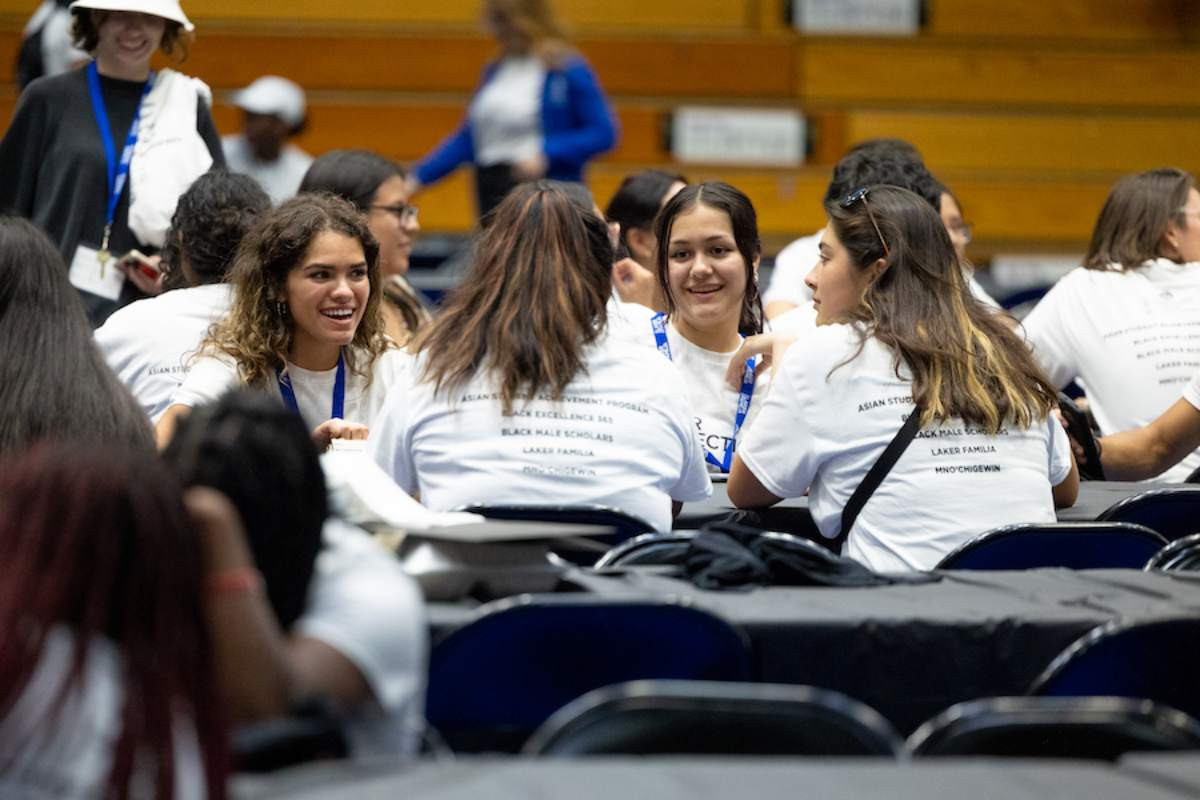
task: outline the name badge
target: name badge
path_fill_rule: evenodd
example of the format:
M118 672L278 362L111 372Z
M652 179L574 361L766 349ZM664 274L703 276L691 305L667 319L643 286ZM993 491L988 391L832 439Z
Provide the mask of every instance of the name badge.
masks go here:
M69 282L78 289L114 301L118 301L126 279L124 272L118 268L115 259L109 259L108 264L102 265L98 250L81 244L77 248L69 270Z

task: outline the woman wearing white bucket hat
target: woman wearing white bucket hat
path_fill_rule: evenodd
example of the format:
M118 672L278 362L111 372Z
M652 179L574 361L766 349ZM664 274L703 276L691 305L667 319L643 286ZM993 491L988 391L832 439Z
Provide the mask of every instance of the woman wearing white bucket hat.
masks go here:
M78 288L94 324L100 324L114 309L159 289L152 263L141 263L131 252L153 253L160 247L179 196L202 173L225 162L210 111L211 93L203 83L169 69L151 71L150 60L158 49L182 62L195 29L176 0L76 0L71 6L74 44L94 58L85 68L32 82L22 95L11 124L0 144L0 208L32 219L49 234L70 266L70 280Z

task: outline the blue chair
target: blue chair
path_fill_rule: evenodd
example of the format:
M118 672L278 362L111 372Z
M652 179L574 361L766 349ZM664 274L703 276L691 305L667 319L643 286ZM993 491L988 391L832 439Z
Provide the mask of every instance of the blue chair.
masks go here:
M1147 527L1128 523L1063 523L1035 524L1012 525L986 532L962 545L943 558L935 568L945 570L1020 570L1051 567L1075 569L1108 569L1121 568L1142 569L1149 559L1167 544L1164 538Z
M753 679L749 641L742 632L713 614L672 601L623 602L615 599L542 596L526 596L485 605L475 620L450 633L434 647L431 657L426 719L455 750L473 752L488 750L515 751L544 720L565 704L593 689L630 680L661 679L744 681Z
M1147 563L1145 569L1150 570L1183 571L1195 571L1200 570L1200 533L1189 536L1173 541L1153 556Z
M634 537L608 550L594 565L596 569L643 565L672 565L681 564L697 531L675 531L668 533L649 533Z
M1200 486L1179 485L1175 487L1151 489L1120 501L1098 515L1097 521L1131 522L1151 528L1170 541L1200 532Z
M1077 697L1110 696L1146 699L1172 707L1195 717L1200 716L1200 637L1200 618L1169 618L1145 622L1113 622L1095 629L1056 657L1033 683L1027 694L1050 697Z
M905 746L889 722L874 710L838 692L804 686L686 681L638 681L594 690L557 711L533 736L522 751L528 755L571 756L613 754L644 755L691 755L706 754L747 755L900 756Z
M1115 761L1126 752L1200 750L1200 723L1184 713L1149 701L1115 697L1005 697L958 703L926 722L909 738L908 747L913 756L967 756L1088 759Z

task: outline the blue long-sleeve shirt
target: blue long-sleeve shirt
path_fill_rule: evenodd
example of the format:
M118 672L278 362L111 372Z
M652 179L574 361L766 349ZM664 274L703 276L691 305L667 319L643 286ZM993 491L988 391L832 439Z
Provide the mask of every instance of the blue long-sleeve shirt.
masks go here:
M556 180L581 181L584 165L594 156L612 149L617 141L617 126L611 108L590 67L583 58L576 56L566 59L561 66L547 69L541 100L543 150L548 162L547 177ZM468 114L459 128L420 162L415 171L422 184L427 185L437 181L465 163L474 162L475 152ZM493 62L486 67L478 91L494 76L499 63Z

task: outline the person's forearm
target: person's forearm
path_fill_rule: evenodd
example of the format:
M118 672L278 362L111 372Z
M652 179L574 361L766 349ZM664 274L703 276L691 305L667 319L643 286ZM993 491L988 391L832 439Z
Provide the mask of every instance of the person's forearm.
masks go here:
M1200 412L1188 400L1181 398L1148 426L1100 438L1101 460L1107 478L1111 480L1142 480L1156 476L1176 464L1200 446Z
M1176 458L1170 445L1154 434L1148 426L1103 437L1099 441L1102 465L1106 479L1133 481L1149 479L1160 474L1186 455L1186 450Z

